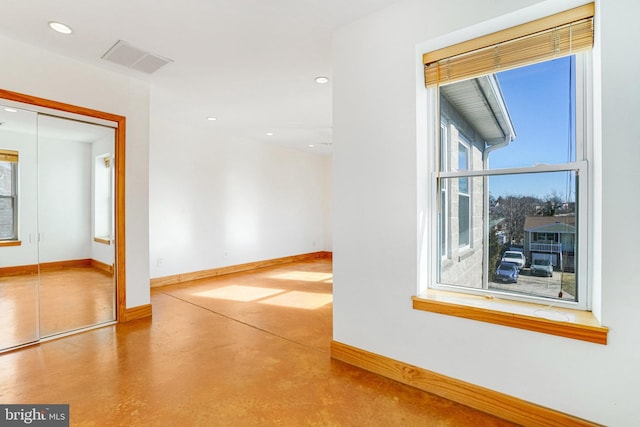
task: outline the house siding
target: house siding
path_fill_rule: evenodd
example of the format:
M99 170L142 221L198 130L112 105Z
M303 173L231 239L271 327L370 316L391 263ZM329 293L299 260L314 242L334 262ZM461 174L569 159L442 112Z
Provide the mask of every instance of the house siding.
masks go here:
M447 231L448 249L441 262L440 281L446 284L462 285L466 287L483 288L483 239L484 187L482 178L469 178L469 186L471 218L469 244L462 247L459 243L460 239L459 207L459 179L448 179ZM462 142L469 145L469 170L483 169L483 154L485 143L479 135L464 118L443 96L440 105L442 121L447 124L446 133L448 137L447 146L447 160L452 171L458 169L459 149L459 143Z

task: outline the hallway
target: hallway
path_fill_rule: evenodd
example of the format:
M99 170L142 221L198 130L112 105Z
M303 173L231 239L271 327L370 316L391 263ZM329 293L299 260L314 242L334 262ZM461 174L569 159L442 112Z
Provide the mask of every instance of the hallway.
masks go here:
M463 406L330 359L332 274L330 259L313 260L152 289L153 319L109 326L0 355L0 404L69 403L72 426L254 426L271 425L294 426L506 426L511 424Z

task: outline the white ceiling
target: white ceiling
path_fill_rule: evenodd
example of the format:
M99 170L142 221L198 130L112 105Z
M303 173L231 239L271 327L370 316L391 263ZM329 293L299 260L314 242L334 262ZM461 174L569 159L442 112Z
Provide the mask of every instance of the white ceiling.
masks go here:
M269 143L275 143L324 154L330 153L331 134L331 82L319 86L313 78L321 75L331 77L331 35L336 28L393 3L398 0L83 0L0 0L0 34L105 68L149 81L152 89L152 114L154 119L175 121L186 126L216 126L215 130ZM150 76L115 64L100 58L120 39L136 47L173 60ZM75 30L72 36L64 36L49 29L47 21L61 21ZM172 99L170 103L153 103L154 99ZM217 117L216 121L206 121L209 116Z

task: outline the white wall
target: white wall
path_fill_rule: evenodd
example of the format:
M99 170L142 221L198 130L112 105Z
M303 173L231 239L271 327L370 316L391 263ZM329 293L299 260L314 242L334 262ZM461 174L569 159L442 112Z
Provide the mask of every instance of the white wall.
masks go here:
M40 235L39 250L39 262L43 263L70 260L87 259L91 257L91 146L87 143L39 137L38 142L38 172L31 171L38 174L38 227Z
M0 56L4 58L0 73L0 86L4 89L122 115L127 117L126 138L126 251L127 308L150 303L149 285L148 230L148 157L149 135L149 87L148 83L94 67L0 36Z
M239 139L224 133L202 128L184 126L153 116L153 104L175 102L168 96L154 93L152 100L150 171L150 239L151 277L160 277L330 249L331 245L325 229L327 210L326 198L330 198L330 159L296 150Z
M0 132L1 147L19 150L18 185L19 203L18 207L19 217L18 223L21 245L3 247L0 253L0 266L18 266L59 261L85 259L90 257L90 181L89 144L46 138L36 138L35 117L33 133Z
M634 213L640 208L640 199L629 195L640 176L637 162L640 156L639 86L634 83L640 64L634 43L640 38L640 28L631 21L640 13L640 4L633 0L601 0L597 5L601 27L597 27L596 68L596 89L602 86L601 109L596 105L596 139L602 142L601 169L596 169L596 178L601 180L602 215L596 227L603 231L594 262L598 289L595 298L603 324L611 329L607 346L411 309L411 296L417 293L419 278L425 275L423 264L418 264L422 225L431 221L424 205L428 178L424 173L424 128L424 94L419 55L424 46L441 47L576 6L582 1L495 0L491 2L406 0L338 30L334 38L334 160L334 340L600 423L619 426L640 425L635 389L640 385L640 342L638 336L640 289L635 268L640 229ZM601 47L601 73L598 58Z

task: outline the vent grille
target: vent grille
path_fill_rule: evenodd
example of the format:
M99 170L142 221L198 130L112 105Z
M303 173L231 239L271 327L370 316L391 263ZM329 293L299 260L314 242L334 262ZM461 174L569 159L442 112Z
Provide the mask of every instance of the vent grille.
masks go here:
M172 60L150 53L135 47L119 39L101 58L112 62L150 75L166 64L173 62Z

